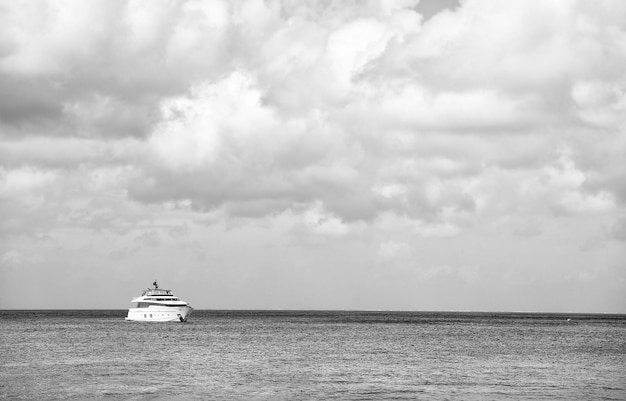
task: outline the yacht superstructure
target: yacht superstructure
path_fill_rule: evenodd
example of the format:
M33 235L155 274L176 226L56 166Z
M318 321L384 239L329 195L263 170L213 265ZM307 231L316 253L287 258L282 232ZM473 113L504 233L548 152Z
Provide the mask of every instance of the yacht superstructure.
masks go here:
M167 322L171 321L178 322L186 322L193 310L193 308L186 302L173 295L171 290L163 289L159 288L157 281L155 280L152 287L144 290L141 296L134 298L131 302L136 303L136 307L128 309L128 314L125 320L140 321Z

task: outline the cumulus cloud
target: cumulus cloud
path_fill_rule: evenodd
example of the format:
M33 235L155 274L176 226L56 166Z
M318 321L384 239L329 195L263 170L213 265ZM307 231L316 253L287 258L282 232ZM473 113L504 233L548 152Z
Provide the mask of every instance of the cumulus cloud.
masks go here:
M445 10L425 22L413 3L371 2L361 9L345 4L274 2L166 2L152 5L138 2L53 3L32 1L27 8L5 3L0 83L27 88L14 103L4 97L0 109L5 163L35 165L94 163L133 164L139 174L129 181L128 193L136 200L154 202L191 199L198 209L222 208L236 214L279 213L295 204L320 202L341 220L370 219L387 210L426 220L441 215L444 207L470 211L487 195L468 191L490 166L500 169L503 180L521 174L509 167L527 151L548 151L536 165L528 164L527 181L535 174L547 174L557 202L567 211L606 210L615 201L613 182L594 176L594 182L605 186L587 194L583 185L564 187L550 166L558 155L548 149L577 140L576 119L614 132L623 127L624 79L622 69L611 67L624 62L623 33L615 16L624 14L623 6L590 8L578 3L533 3L502 7L496 2L467 2L456 10ZM514 136L523 136L533 149L509 148ZM57 152L40 151L43 146L57 148ZM133 143L123 138L144 138Z
M161 1L30 1L0 3L0 205L10 218L2 220L0 235L82 229L119 236L125 251L139 245L157 248L173 237L185 236L190 243L202 244L193 228L233 221L280 221L287 219L309 235L346 242L357 237L383 245L371 252L374 259L403 253L405 241L386 242L379 229L393 239L406 234L423 241L453 241L467 233L478 235L501 230L529 239L551 234L562 218L577 222L618 218L626 203L626 177L623 164L626 141L626 30L626 5L619 0L592 4L574 1L528 1L505 4L496 0L465 1L426 15L419 1ZM129 234L139 225L152 226L166 217L171 220L135 241ZM119 261L138 253L112 250ZM612 237L621 239L619 226L614 227Z

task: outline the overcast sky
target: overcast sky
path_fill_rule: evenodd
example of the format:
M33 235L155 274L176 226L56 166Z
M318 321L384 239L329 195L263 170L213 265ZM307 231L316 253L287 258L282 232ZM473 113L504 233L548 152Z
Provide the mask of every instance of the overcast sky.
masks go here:
M351 309L626 312L626 2L549 0L435 2L342 0L70 1L0 1L0 308L128 308L130 299L156 280L199 309Z

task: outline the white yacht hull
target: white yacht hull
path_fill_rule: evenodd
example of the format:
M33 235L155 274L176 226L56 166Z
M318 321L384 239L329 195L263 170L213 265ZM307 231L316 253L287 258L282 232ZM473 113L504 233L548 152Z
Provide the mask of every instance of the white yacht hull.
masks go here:
M182 306L178 307L168 306L158 306L152 305L145 308L129 308L126 320L135 321L158 322L185 322L192 312L193 308L189 306Z

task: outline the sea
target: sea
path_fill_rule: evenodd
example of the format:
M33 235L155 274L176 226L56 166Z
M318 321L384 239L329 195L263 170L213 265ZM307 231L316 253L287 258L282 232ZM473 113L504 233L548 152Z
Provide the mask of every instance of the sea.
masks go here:
M233 311L195 310L187 323L153 323L125 321L125 310L0 310L0 399L13 400L453 400L626 400L626 315L584 314L429 312L347 311Z

